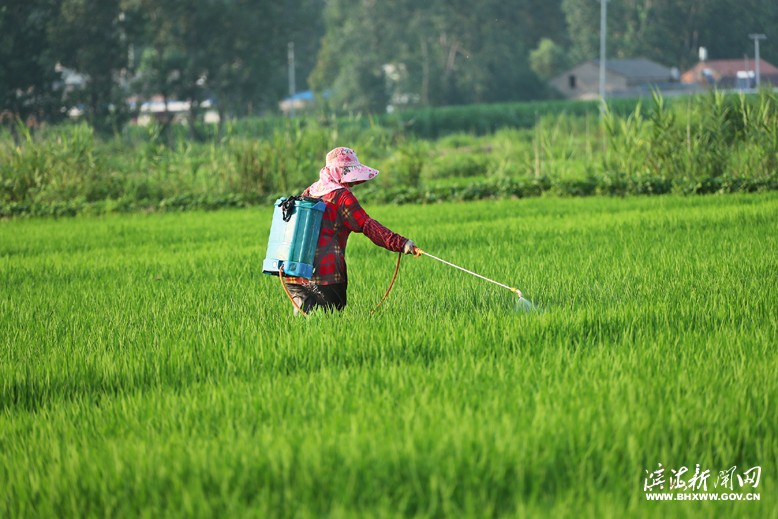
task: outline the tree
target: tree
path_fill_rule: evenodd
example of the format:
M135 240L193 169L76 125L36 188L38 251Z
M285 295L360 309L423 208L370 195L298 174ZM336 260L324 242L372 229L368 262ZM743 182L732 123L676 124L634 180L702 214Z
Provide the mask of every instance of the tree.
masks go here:
M550 39L543 38L536 49L531 52L529 57L532 70L543 80L548 80L557 75L570 65L567 55L567 51Z
M766 0L711 0L706 5L707 9L700 13L695 32L697 45L689 50L696 56L697 46L706 46L712 59L735 59L747 57L754 58L754 43L747 35L755 33L767 34L767 39L761 42L761 56L775 65L778 60L778 3Z
M608 56L622 58L645 57L666 65L685 68L696 62L700 45L707 47L711 56L720 59L731 59L753 54L753 44L748 38L749 33L762 32L768 35L765 57L778 51L778 11L778 3L761 0L707 0L703 2L687 2L679 0L619 0L608 3L608 19L607 50ZM563 0L562 5L570 37L571 55L575 61L594 59L599 55L599 2L592 0Z
M94 128L100 131L118 130L127 118L126 91L122 90L119 83L122 72L127 66L126 38L123 13L120 8L120 0L62 0L58 15L49 26L49 36L58 61L64 66L74 70L87 77L84 89L70 92L64 100L66 106L81 104L85 106L84 116Z
M55 70L55 61L52 56L47 35L47 21L53 18L56 12L56 2L52 0L5 0L0 7L0 120L16 137L16 121L20 120L32 125L34 121L53 120L59 116L58 104L54 86L57 76Z
M486 0L476 6L464 0L432 0L422 3L403 0L380 2L373 0L333 0L326 5L325 34L315 71L309 82L319 90L332 88L340 106L376 111L385 109L387 98L402 93L406 99L417 100L420 105L444 105L529 99L543 93L544 87L529 67L523 31L522 11L516 7L524 3ZM353 64L359 64L360 73L372 78L371 83L363 84L344 76L351 74ZM394 71L402 71L394 77L387 77L384 71L387 67Z
M128 0L145 19L147 27L143 57L139 71L138 89L145 95L162 95L166 100L173 97L190 102L190 128L194 131L199 109L204 100L216 100L222 121L229 115L241 115L257 111L275 110L279 99L285 94L287 82L287 42L297 40L299 63L305 76L313 65L312 49L318 42L322 0L301 0L266 3L258 8L255 2L247 0L209 0L198 2L191 0Z
M209 86L232 112L240 115L257 111L276 111L279 100L288 93L288 69L287 52L289 42L294 43L295 57L296 87L298 91L307 89L306 79L313 68L323 32L323 20L324 0L289 0L271 3L261 9L250 7L254 3L244 0L233 5L227 12L232 35L214 61L213 74L209 79Z
M513 3L505 2L513 9L517 11L516 20L519 35L525 48L529 49L537 47L542 39L549 39L564 47L569 44L569 40L566 22L562 6L562 0L525 0Z
M309 83L319 92L332 91L331 103L340 110L362 112L380 112L384 110L389 100L384 69L384 46L392 38L389 25L378 24L376 20L385 18L389 6L375 0L332 0L326 4L324 12L325 32L315 66L309 78Z

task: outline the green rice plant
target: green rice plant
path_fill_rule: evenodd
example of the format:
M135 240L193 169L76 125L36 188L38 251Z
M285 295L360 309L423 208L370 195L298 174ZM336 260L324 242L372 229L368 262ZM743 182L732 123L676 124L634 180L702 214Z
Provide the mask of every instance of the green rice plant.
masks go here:
M393 292L376 313L370 314L391 278L396 257L355 234L349 241L349 306L340 314L295 318L277 278L260 273L272 210L267 207L204 213L107 215L99 218L23 219L0 222L0 511L0 516L223 517L668 517L772 517L778 510L770 492L778 457L774 407L778 392L777 318L778 238L773 230L778 211L776 193L704 197L544 198L402 206L366 205L370 215L416 240L425 250L487 276L518 286L537 306L535 313L516 312L512 293L427 258L405 257ZM709 495L718 470L762 466L761 501L647 502L643 478L658 466L710 469Z

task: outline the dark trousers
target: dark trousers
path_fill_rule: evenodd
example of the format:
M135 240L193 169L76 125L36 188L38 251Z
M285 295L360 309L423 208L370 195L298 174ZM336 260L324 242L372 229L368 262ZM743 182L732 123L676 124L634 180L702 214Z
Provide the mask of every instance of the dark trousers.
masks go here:
M347 283L340 283L338 284L319 285L313 284L300 285L298 284L289 284L287 286L295 302L302 308L303 312L308 313L312 310L318 308L322 308L326 310L342 310L347 304Z

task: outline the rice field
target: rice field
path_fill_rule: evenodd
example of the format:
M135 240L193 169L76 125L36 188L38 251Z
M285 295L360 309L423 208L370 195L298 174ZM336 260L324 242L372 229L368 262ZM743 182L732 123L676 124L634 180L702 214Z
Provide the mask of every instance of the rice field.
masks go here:
M512 293L427 258L404 257L394 290L374 315L370 313L389 283L397 257L356 234L349 239L349 306L340 314L295 318L277 278L260 273L273 208L200 212L0 221L0 517L777 517L778 402L778 194L701 197L548 198L398 206L367 206L369 214L431 253L523 291L537 310L520 312ZM759 502L652 502L644 487L659 463L668 469L709 469L708 495L720 471L761 466L758 488L735 488L734 493L759 493Z

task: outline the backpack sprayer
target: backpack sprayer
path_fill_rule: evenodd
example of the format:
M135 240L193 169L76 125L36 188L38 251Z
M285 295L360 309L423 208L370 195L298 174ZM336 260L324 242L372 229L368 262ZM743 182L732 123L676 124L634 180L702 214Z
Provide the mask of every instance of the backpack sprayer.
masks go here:
M326 204L320 200L306 197L293 196L288 198L283 197L276 200L266 254L263 264L263 274L278 275L284 290L294 306L301 313L307 316L294 299L284 281L284 276L305 278L309 280L313 277L315 255L322 219Z
M314 272L314 262L323 213L327 205L318 199L299 196L279 198L276 202L272 221L266 256L263 262L263 273L278 276L287 295L298 312L308 317L294 299L284 281L284 276L301 278L310 280ZM425 256L511 291L519 297L517 308L528 312L534 308L531 302L524 298L522 292L518 289L496 281L430 254L417 247L413 254L417 256ZM383 303L391 291L398 274L403 252L399 253L392 279L384 295L371 314Z
M266 255L263 265L263 272L272 275L282 273L282 275L311 279L314 269L313 265L323 213L326 207L325 203L315 198L293 196L288 198L283 197L276 200Z
M313 275L316 249L321 228L321 223L326 204L318 199L299 196L279 198L274 204L274 211L268 243L266 257L263 262L263 273L278 276L286 294L298 312L307 317L305 313L295 300L286 285L283 277L296 277L310 280ZM391 291L398 274L402 253L399 253L392 279L384 295L372 312L378 308L388 296Z

